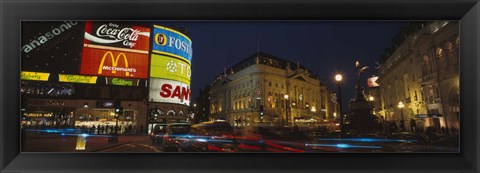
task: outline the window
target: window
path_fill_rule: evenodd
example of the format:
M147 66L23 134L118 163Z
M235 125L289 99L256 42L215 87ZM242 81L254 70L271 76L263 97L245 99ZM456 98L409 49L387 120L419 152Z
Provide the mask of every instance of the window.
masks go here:
M437 56L439 59L443 58L444 53L442 48L437 48L436 52Z
M458 35L457 38L455 42L457 48L459 48L459 40L460 42Z
M417 91L415 89L414 94L414 100L417 101Z
M421 92L420 96L421 94L422 100L424 103L425 101L425 96L423 91L419 91Z
M448 53L452 53L453 51L453 43L449 41L447 44L447 51Z
M430 58L426 55L424 55L423 60L422 64L423 63L422 67L423 66L422 70L424 75L427 75L433 72L433 65Z
M272 83L270 81L269 84L270 88L272 85Z

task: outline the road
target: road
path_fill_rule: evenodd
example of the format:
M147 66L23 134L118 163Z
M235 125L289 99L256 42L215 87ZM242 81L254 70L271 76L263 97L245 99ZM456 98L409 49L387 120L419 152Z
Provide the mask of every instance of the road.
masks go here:
M152 143L149 136L145 135L119 135L117 143L112 143L108 141L108 136L104 135L93 135L86 137L85 150L76 150L78 137L77 135L65 136L57 134L27 134L25 148L21 151L28 152L106 152L110 153L127 152L133 152L138 153L145 152L152 153L163 152L162 144L156 144ZM303 148L298 146L302 146L304 145L290 142L285 143L284 141L269 140L265 140L265 147L260 147L257 145L252 145L246 141L240 146L250 152L303 152Z
M236 136L234 142L229 142L233 145L219 147L216 145L209 145L216 142L209 141L208 152L229 152L234 151L227 147L235 147L235 151L242 152L439 152L458 152L458 147L439 146L429 145L413 142L400 142L390 139L386 142L380 142L370 138L334 139L327 138L321 141L312 142L290 139L286 139L267 137L244 136ZM122 135L118 136L118 142L111 142L108 135L85 135L85 150L78 150L78 142L79 138L78 134L67 135L43 133L28 133L25 142L25 148L22 148L22 152L96 152L119 153L125 152L140 153L153 153L164 152L162 145L152 143L148 135ZM375 139L378 140L386 140L384 139Z
M137 136L133 137L130 137L130 142L122 145L104 149L102 150L97 151L100 152L116 152L114 153L123 152L132 152L139 153L143 152L154 153L162 152L163 150L162 146L159 144L153 144L149 138L148 136Z
M44 134L28 133L25 139L25 148L21 148L23 152L125 152L129 151L134 152L157 152L161 151L161 146L156 146L151 143L149 136L145 135L120 135L118 138L118 142L116 143L109 142L109 135L89 135L86 137L85 150L76 150L77 146L77 142L79 138L77 134L63 136L59 134ZM131 150L127 150L128 147Z

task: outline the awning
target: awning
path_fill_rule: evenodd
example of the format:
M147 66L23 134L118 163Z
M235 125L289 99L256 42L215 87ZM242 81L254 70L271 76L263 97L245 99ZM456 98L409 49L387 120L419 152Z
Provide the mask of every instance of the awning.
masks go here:
M433 118L442 117L442 115L440 114L417 114L416 113L415 118Z

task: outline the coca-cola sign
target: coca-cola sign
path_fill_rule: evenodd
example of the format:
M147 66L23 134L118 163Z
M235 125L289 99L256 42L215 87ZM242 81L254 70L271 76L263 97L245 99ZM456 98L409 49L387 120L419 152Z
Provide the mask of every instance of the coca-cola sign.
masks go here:
M84 43L89 44L105 46L113 47L134 49L143 50L148 50L149 48L150 28L146 27L125 24L112 22L95 22L90 21L86 22L85 35L85 39Z

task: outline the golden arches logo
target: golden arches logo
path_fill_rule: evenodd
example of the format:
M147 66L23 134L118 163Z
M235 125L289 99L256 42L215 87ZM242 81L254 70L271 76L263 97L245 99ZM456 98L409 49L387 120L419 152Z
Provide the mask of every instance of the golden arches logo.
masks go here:
M114 74L115 74L117 70L115 70L118 64L118 60L122 55L125 63L125 68L128 68L128 61L126 55L124 53L120 53L115 57L111 51L107 51L103 56L98 69L98 74L102 74L103 70L105 69L104 65L105 57L106 59L109 54L112 61L112 66L111 73ZM129 72L127 71L125 71L125 76L129 76Z

